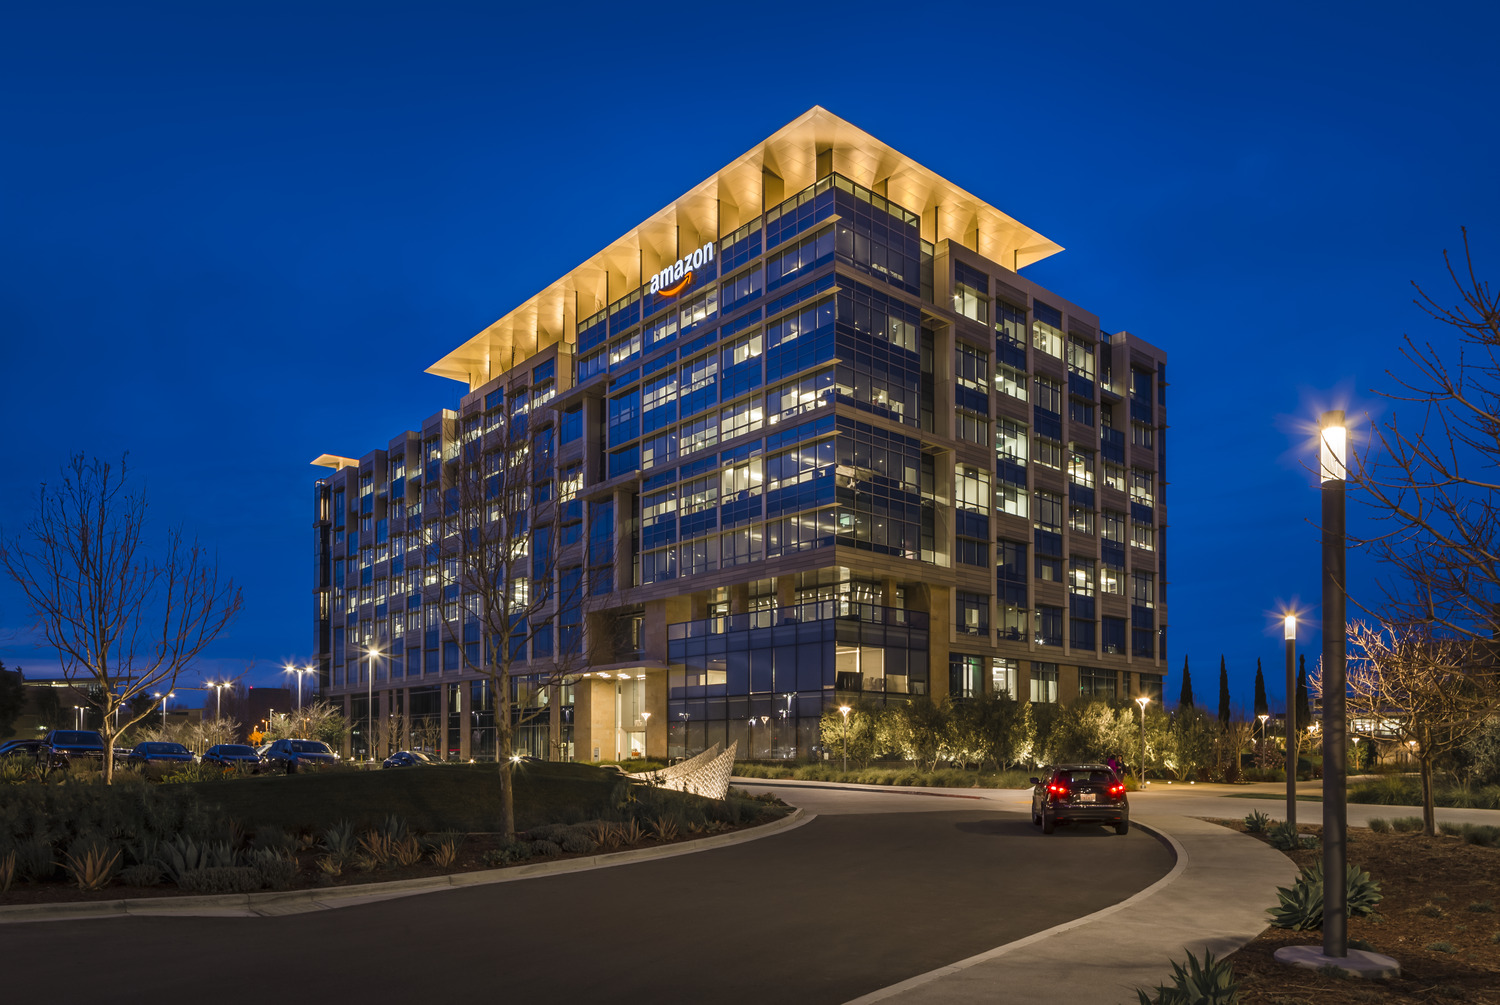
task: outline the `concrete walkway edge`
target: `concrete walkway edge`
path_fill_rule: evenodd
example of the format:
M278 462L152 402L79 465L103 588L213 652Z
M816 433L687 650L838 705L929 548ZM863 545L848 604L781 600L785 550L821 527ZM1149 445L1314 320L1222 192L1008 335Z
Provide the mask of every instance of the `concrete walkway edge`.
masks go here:
M552 862L540 862L503 868L381 883L278 892L182 897L138 898L102 901L0 906L0 924L145 916L208 917L267 917L316 912L441 891L561 875L686 855L755 841L801 827L817 816L797 808L779 820L739 831L655 847L626 850Z
M1263 843L1238 832L1186 816L1157 815L1148 824L1138 816L1131 821L1169 846L1176 858L1173 868L1156 882L1113 906L851 1000L850 1005L887 1001L910 1005L975 1005L997 1001L1066 1001L1073 1005L1111 1005L1135 1001L1135 987L1150 988L1171 979L1171 961L1208 950L1221 957L1244 945L1267 928L1266 909L1275 904L1275 886L1290 884L1297 871L1291 860Z

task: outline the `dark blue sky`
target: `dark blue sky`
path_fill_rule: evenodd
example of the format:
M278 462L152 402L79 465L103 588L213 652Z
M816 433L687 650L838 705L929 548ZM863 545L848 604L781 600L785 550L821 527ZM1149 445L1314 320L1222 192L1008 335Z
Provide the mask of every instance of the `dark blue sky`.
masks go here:
M1237 700L1248 705L1257 656L1279 696L1280 634L1269 613L1295 597L1317 603L1317 503L1298 424L1332 403L1376 409L1402 333L1452 343L1411 305L1410 280L1442 286L1442 254L1468 225L1492 277L1500 264L1493 42L1500 18L1491 5L1068 5L863 5L770 17L771 8L472 4L145 5L12 4L0 23L0 411L9 445L0 494L0 522L8 532L27 516L35 487L72 451L130 456L160 527L180 520L210 543L245 590L245 612L205 665L270 684L280 663L310 652L310 459L323 452L359 455L458 399L462 386L422 372L441 355L813 104L822 104L1067 247L1025 274L1170 352L1171 697L1187 653L1200 699L1214 699L1218 656L1226 655ZM50 659L30 646L25 609L10 584L0 584L0 660L46 672Z

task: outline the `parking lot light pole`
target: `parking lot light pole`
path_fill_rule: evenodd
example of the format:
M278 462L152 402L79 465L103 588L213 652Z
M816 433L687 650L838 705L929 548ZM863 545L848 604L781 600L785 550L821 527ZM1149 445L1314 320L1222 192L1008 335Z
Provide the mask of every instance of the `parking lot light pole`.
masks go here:
M1296 802L1297 739L1299 735L1296 720L1294 696L1296 688L1295 659L1297 620L1296 613L1288 613L1284 619L1284 626L1287 706L1285 724L1286 745L1285 758L1286 790L1286 822L1295 828L1297 819Z
M1143 695L1136 698L1135 702L1139 705L1141 712L1141 751L1140 774L1140 785L1142 789L1145 787L1146 755L1145 715L1147 706L1152 699L1148 696Z

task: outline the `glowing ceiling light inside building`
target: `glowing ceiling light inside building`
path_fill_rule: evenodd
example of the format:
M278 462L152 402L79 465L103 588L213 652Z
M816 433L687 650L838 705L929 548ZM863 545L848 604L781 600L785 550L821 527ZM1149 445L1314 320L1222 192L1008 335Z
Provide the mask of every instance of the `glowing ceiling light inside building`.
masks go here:
M1346 454L1347 436L1343 410L1323 412L1320 423L1320 460L1321 482L1326 483L1347 480Z

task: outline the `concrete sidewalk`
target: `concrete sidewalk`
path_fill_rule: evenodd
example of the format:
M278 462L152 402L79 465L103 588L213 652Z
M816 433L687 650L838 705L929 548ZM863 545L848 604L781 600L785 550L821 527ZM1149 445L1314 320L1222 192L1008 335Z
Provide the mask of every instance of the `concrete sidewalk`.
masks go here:
M1201 955L1205 949L1220 957L1244 945L1267 927L1266 910L1276 902L1275 887L1290 884L1298 870L1285 856L1256 839L1186 816L1136 814L1132 822L1153 832L1171 846L1177 858L1174 868L1156 883L1112 907L858 998L851 1005L875 1002L934 1005L967 1005L980 1003L1065 1001L1073 1005L1106 1005L1135 1002L1135 987L1148 988L1170 980L1172 960L1184 961L1187 950ZM1084 883L1091 868L1109 868L1105 860L1081 868L1079 881Z

